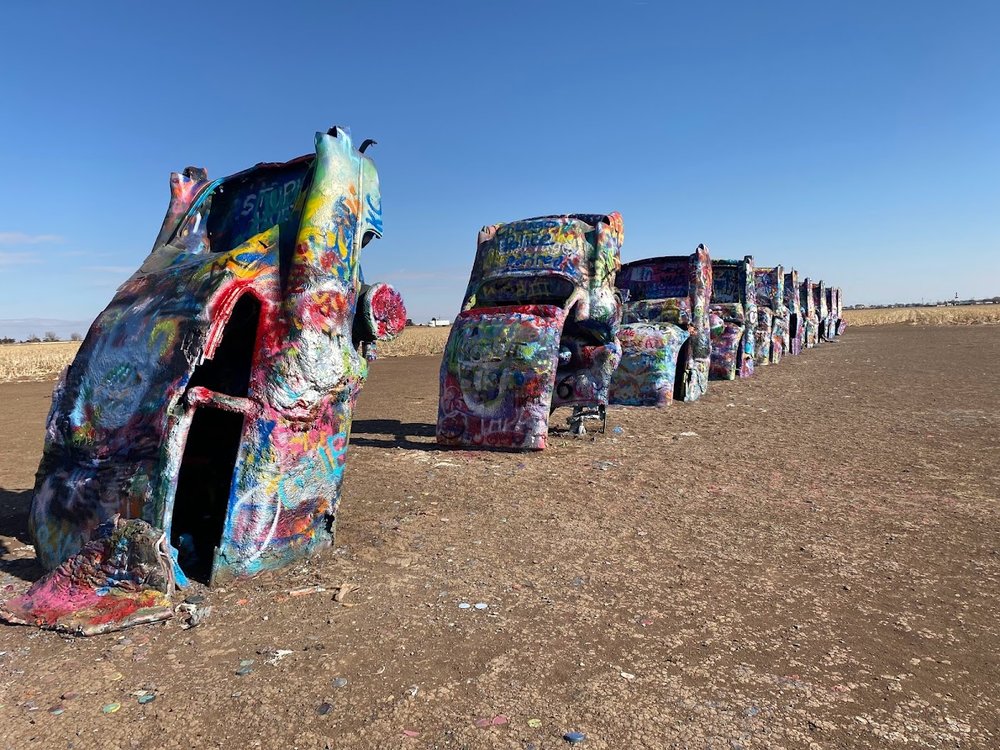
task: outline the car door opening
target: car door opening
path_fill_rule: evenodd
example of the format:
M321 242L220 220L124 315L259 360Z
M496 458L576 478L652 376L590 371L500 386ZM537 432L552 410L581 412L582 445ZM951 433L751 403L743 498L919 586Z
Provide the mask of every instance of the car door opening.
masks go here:
M195 407L186 439L177 482L170 525L171 544L178 550L178 562L187 576L202 582L209 582L216 552L222 538L229 506L230 493L243 432L244 414L203 405ZM239 397L247 397L255 353L261 304L253 294L246 293L235 303L213 357L197 366L189 382L189 388L198 386L216 393Z

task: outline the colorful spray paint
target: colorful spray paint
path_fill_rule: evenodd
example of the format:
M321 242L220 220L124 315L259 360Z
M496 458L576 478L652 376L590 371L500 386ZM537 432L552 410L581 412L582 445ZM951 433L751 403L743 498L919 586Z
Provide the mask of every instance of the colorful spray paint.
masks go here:
M822 280L814 283L813 290L814 309L817 316L817 343L829 341L827 328L829 321L828 300L826 292L826 286Z
M560 406L601 410L607 405L611 376L622 356L618 336L622 307L614 285L623 239L623 225L619 213L604 215L577 214L542 217L484 227L479 234L476 257L461 311L449 335L441 367L437 438L441 445L539 450L546 446L550 413Z
M805 331L801 303L800 284L797 271L793 269L784 275L784 302L788 317L788 327L785 343L785 352L794 355L799 355L804 347Z
M836 290L836 327L835 329L837 337L843 335L847 327L847 322L843 315L843 293L839 286Z
M818 342L819 321L817 313L816 300L814 289L814 283L811 279L807 278L801 282L799 293L800 308L804 325L804 348L814 348Z
M710 367L710 377L720 379L747 378L754 374L755 341L754 336L757 319L756 296L753 260L752 256L746 256L741 260L713 260L712 294L709 309L711 350Z
M828 333L828 337L833 340L841 335L846 326L842 313L843 308L842 299L842 293L840 287L828 287L826 291L827 297L828 316L826 329Z
M826 311L824 326L825 336L828 341L834 341L836 336L835 327L835 293L832 287L826 286L824 290Z
M32 625L78 635L93 635L135 625L164 620L174 616L170 597L176 584L172 555L164 533L137 519L126 521L116 517L98 527L83 548L37 582L24 594L4 603L0 609L0 619L12 624Z
M788 315L784 303L784 272L781 266L766 268L755 268L754 275L757 297L758 317L756 335L756 364L761 365L780 362L784 351L784 345L788 322Z
M401 330L406 317L399 295L385 285L362 286L360 249L383 231L377 168L342 128L315 135L316 152L285 163L265 163L227 178L209 181L205 170L192 168L171 176L171 204L151 253L96 320L54 394L30 516L30 527L41 564L50 571L81 550L101 524L114 517L141 519L165 533L184 571L211 581L273 569L333 543L353 406L368 369L360 350Z
M712 293L712 264L707 247L700 245L693 254L684 256L666 256L635 261L624 265L618 275L616 284L624 296L623 323L619 336L622 347L622 360L612 379L610 400L613 404L644 406L666 406L673 400L694 401L707 391L711 354L709 307Z

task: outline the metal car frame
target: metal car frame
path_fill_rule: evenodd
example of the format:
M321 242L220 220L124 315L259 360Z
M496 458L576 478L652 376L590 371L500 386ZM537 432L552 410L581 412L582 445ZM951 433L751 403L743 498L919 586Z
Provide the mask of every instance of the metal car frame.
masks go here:
M754 276L757 297L756 362L759 366L780 362L784 353L786 334L788 326L788 312L784 302L784 274L782 266L754 268Z
M710 377L720 379L749 378L755 372L755 332L757 324L756 286L754 280L754 264L752 256L746 256L740 260L712 260L713 278L712 294L709 307L711 352L710 363Z
M801 282L799 293L799 304L803 322L803 331L804 337L803 344L804 348L814 348L818 342L819 321L816 311L816 302L814 292L814 283L811 279L807 278Z
M799 355L804 348L805 334L805 327L800 302L800 283L797 270L793 269L784 275L784 298L785 306L788 312L788 326L785 338L785 352L791 355Z
M848 324L843 314L843 294L842 289L838 287L836 290L836 334L838 337L844 334Z
M826 292L826 285L822 280L815 283L812 290L814 303L814 307L817 317L817 343L822 343L829 340L828 332L829 316L828 298Z
M560 406L572 407L571 428L583 432L583 419L592 416L605 421L611 376L622 355L618 335L622 306L614 284L620 261L624 227L619 213L552 215L484 227L478 238L476 256L460 313L451 330L442 360L436 437L440 445L538 450L546 446L550 413Z
M363 348L402 329L406 314L397 293L383 285L362 286L360 267L362 247L382 233L380 188L374 163L343 128L315 134L315 152L284 163L264 163L223 179L210 180L204 169L190 167L170 177L170 206L150 254L98 317L54 393L29 521L39 560L50 571L81 550L98 526L115 518L145 520L169 539L179 573L215 581L276 568L333 543L354 402L368 371Z
M709 309L712 286L712 264L708 249L700 244L693 254L680 256L664 256L634 261L623 265L617 276L616 286L621 290L624 301L622 325L619 335L622 347L622 359L612 378L610 402L614 404L640 406L666 406L673 400L694 401L704 394L708 386L711 352Z

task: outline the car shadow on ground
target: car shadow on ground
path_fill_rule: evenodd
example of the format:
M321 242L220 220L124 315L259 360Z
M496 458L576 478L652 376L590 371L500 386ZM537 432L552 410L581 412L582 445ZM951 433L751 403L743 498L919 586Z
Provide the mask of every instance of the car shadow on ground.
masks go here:
M34 582L44 573L32 549L28 549L32 544L28 528L28 516L33 492L29 490L10 490L0 487L0 577L11 576L29 582Z
M393 419L370 419L368 420L356 420L352 424L350 441L352 445L385 448L403 448L430 451L447 450L435 442L436 426L432 424L420 423L406 423ZM379 437L365 437L370 435Z

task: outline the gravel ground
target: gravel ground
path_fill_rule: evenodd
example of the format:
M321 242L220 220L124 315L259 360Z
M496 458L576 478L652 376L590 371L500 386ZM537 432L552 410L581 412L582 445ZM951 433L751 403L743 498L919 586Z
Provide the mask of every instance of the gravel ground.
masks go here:
M1000 748L1000 585L1000 521L1000 327L898 327L850 329L842 340L762 369L752 381L714 383L703 400L659 410L611 408L607 435L559 436L540 454L443 451L434 447L438 358L408 357L376 362L358 407L335 549L284 572L206 592L213 613L203 625L184 631L176 621L84 640L18 627L0 627L0 747L89 748L559 748L570 730L586 734L582 748ZM0 384L0 594L11 597L38 576L24 524L52 383Z

